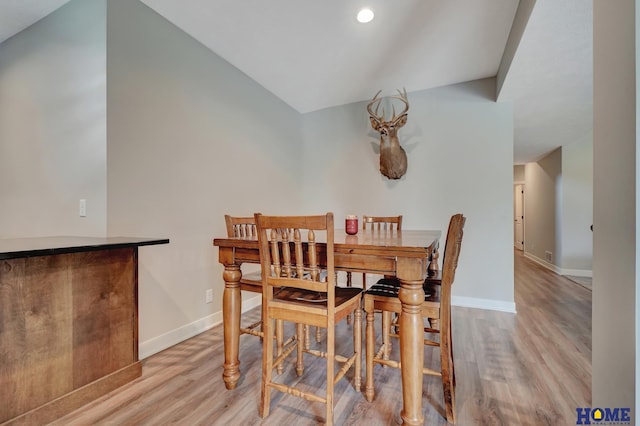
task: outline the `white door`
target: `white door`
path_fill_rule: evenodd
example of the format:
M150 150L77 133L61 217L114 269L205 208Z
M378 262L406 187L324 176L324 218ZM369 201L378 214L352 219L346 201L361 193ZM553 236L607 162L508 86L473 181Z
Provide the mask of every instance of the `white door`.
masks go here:
M514 247L520 250L524 250L524 184L515 184L514 189Z

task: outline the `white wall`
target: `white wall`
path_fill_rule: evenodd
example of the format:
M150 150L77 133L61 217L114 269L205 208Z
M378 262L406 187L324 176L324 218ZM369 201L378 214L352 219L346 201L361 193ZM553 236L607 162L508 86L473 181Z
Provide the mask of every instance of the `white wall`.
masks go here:
M108 6L108 235L132 235L170 238L170 245L140 248L139 296L141 356L147 355L221 320L222 269L217 260L218 250L212 246L213 236L226 235L223 214L250 215L257 211L276 213L298 211L301 202L299 198L302 149L299 114L262 87L142 4L128 0L110 0ZM205 289L214 290L213 304L205 304Z
M636 139L637 119L636 101L638 92L636 62L637 53L636 38L636 10L639 2L632 0L617 1L597 0L594 5L594 201L592 334L593 338L592 369L592 407L633 407L636 400L636 341L638 334L636 319L637 276L636 271L637 243L636 237L637 163Z
M346 214L403 215L403 229L422 228L447 230L450 215L463 212L467 218L459 267L454 288L454 303L513 310L513 165L513 116L511 104L494 103L495 79L487 79L448 87L409 93L410 108L407 125L399 130L400 140L408 155L408 171L402 179L392 182L379 173L379 135L371 129L365 103L356 103L309 113L303 116L305 143L303 163L314 167L304 174L305 211L325 210L331 205L339 224Z
M590 276L592 272L592 261L593 251L592 232L590 228L593 222L593 151L592 134L584 140L562 146L562 207L560 229L562 243L561 258L559 264L563 273L569 275Z
M59 235L105 236L106 229L106 0L74 0L22 32L0 44L0 183L0 237L21 237ZM82 197L87 200L87 218L79 217L79 201Z
M561 197L562 173L562 149L557 149L552 152L537 162L527 163L525 167L525 255L549 267L556 264L561 248L559 242L560 232L558 228L560 219L561 205L559 201ZM547 262L544 254L548 251L552 253L551 262Z
M525 165L521 164L522 165L514 165L514 183L524 183L525 179Z
M552 270L563 275L592 276L592 234L590 227L593 222L593 149L591 134L583 140L568 144L555 150L537 162L527 163L524 167L525 197L525 255ZM552 253L550 262L546 257L547 250Z

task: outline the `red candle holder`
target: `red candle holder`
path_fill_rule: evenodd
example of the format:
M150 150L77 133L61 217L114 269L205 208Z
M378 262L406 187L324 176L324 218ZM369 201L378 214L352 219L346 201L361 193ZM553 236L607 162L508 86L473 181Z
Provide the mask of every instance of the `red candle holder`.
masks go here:
M347 215L346 218L345 223L345 227L346 233L350 235L354 235L357 234L358 230L358 217L355 215Z

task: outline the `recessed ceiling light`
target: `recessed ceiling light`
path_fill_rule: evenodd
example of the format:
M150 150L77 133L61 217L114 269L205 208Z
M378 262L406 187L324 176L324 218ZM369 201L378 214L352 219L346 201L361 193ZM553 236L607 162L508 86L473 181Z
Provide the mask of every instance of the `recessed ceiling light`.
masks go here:
M374 17L374 14L372 10L368 8L363 8L358 12L357 17L358 22L363 23L367 23L371 21Z

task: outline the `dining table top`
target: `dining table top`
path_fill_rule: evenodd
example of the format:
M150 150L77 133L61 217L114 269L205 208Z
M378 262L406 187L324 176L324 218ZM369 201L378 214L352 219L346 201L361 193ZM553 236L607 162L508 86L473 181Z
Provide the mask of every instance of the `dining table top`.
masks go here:
M369 248L373 250L383 248L404 251L416 251L420 252L433 246L433 244L438 242L441 236L441 231L437 230L402 230L398 231L382 230L359 230L357 234L353 235L348 235L344 229L334 229L334 245L342 249L347 249L351 248L360 250ZM220 247L239 247L254 248L257 244L257 236L250 236L248 237L224 237L214 238L213 245ZM326 233L319 233L315 242L322 243L326 242Z

